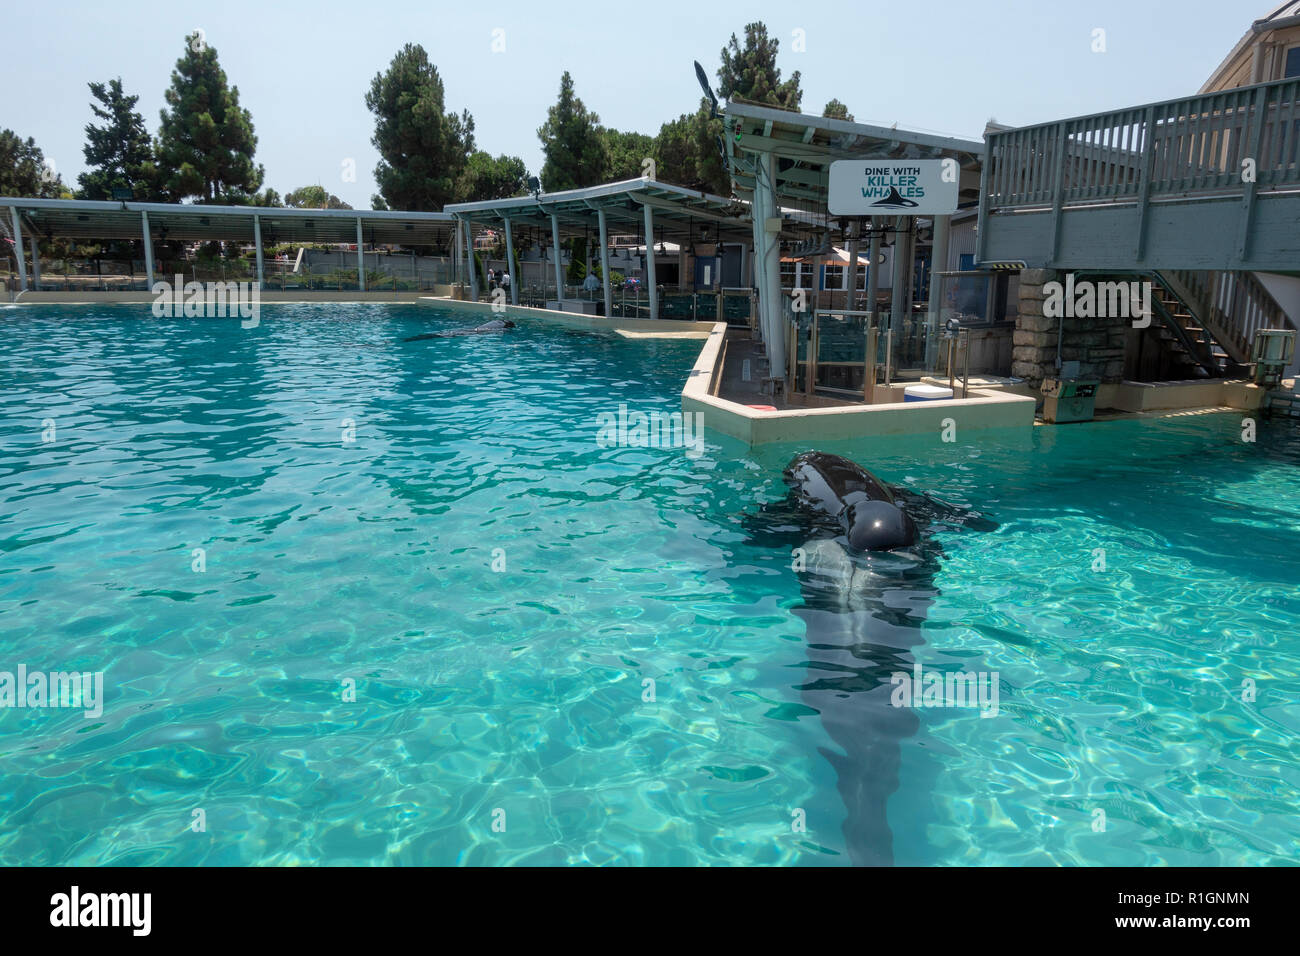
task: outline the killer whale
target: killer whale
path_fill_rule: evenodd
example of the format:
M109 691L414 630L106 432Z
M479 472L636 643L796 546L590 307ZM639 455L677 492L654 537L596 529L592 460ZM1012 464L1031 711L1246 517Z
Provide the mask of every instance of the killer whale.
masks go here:
M453 337L498 332L517 327L511 320L494 319L482 325L469 329L448 330L439 332L422 334L402 339L402 342L409 342L448 337Z
M785 479L798 503L836 520L844 532L849 546L853 551L886 551L914 545L917 539L917 530L914 520L899 506L893 493L870 472L848 459L819 452L811 452L796 456L785 469Z
M845 814L842 826L848 858L855 865L893 865L893 833L887 816L888 800L898 789L903 740L916 735L921 723L912 709L892 706L892 675L913 672L912 648L925 641L920 630L930 606L940 595L936 580L944 553L936 531L993 530L998 526L980 513L950 506L929 496L887 485L862 466L839 456L810 452L795 457L784 470L787 497L748 516L751 541L793 554L803 604L792 609L806 628L805 658L797 686L802 702L816 711L835 747L818 750L834 769ZM890 508L904 515L910 524L890 528L888 534L855 541L853 531L873 510Z

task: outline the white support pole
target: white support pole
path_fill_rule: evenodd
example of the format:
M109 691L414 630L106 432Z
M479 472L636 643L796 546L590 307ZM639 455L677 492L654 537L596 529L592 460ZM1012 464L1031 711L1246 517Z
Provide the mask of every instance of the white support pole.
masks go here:
M909 236L903 232L907 217L897 216L895 222L896 231L895 236L892 289L892 299L889 328L900 333L903 328L904 313L908 287L911 280L910 241Z
M610 274L606 215L603 207L597 208L601 253L602 280L605 312L606 317L612 317L612 288Z
M265 286L264 269L264 257L260 224L260 216L254 215L253 219L255 252L256 258L256 271L258 287L259 291L264 290Z
M558 218L555 214L551 214L552 236L555 258L554 267L557 297L557 308L563 310L564 287L559 225Z
M512 224L509 217L504 217L504 225L507 250L507 268L510 278L510 286L511 304L515 306L519 305L518 298L518 291L521 278L518 273L513 241Z
M154 280L154 260L150 226L147 211L141 210L143 244L145 260L146 280L146 288L151 288Z
M765 317L764 306L765 293L764 270L765 265L764 244L766 237L764 229L766 202L763 193L764 188L760 177L756 177L751 208L751 213L754 251L750 261L751 281L758 298L756 312L758 330L763 341L768 340L768 329Z
M19 275L20 291L27 291L28 287L24 247L19 213L17 207L11 207L12 229Z
M30 243L32 259L33 272L32 276L33 280L33 287L34 291L40 291L41 287L41 279L39 254L39 234L33 234Z
M359 291L366 292L365 267L363 247L363 230L362 221L359 216L356 221L357 247L358 273Z
M866 310L872 314L873 318L877 310L876 301L879 289L879 263L881 255L881 242L878 217L871 217L870 226L872 234L869 245L869 258L866 293Z
M766 348L771 375L786 368L785 355L786 336L782 327L784 312L781 301L779 233L767 233L767 220L774 220L780 216L773 187L776 179L776 165L774 153L768 152L762 154L761 162L766 184L764 191L766 202L764 232L766 260L764 266L765 293L768 299L767 311L771 338Z
M652 208L648 203L643 205L644 225L646 245L646 278L649 300L649 319L659 319L659 303L656 279L654 242L653 235L653 213Z
M849 243L849 250L850 256L848 274L848 290L846 298L846 309L853 310L855 305L859 257L859 243L860 226L855 224L853 228L853 237Z
M462 223L460 219L455 220L455 233L453 243L453 285L463 285L462 255L463 251L462 234Z
M942 321L942 283L940 272L947 269L950 247L950 215L941 215L934 218L928 310L929 320L926 340L927 344L926 365L927 369L933 369L936 358L937 337Z
M463 222L465 227L465 245L467 254L466 261L469 274L469 284L471 296L471 301L477 302L479 298L477 279L477 272L473 249L472 221L466 218Z

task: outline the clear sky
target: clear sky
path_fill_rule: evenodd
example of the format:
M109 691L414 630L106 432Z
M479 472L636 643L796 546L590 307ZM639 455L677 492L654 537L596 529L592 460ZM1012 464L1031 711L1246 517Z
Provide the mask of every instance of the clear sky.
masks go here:
M447 108L474 114L479 148L521 156L535 174L543 163L536 132L557 97L561 71L571 71L578 94L606 125L655 134L662 122L696 108L700 93L691 62L698 58L713 78L722 46L750 20L761 19L781 42L778 64L784 74L802 72L803 111L818 114L832 96L845 102L857 120L978 138L989 118L1016 126L1195 93L1254 20L1276 5L1272 0L973 0L706 3L671 0L621 0L592 4L556 3L263 0L259 2L7 2L3 14L4 94L0 101L0 126L34 138L67 183L83 170L84 125L91 120L87 83L120 76L139 104L150 132L156 133L165 89L188 32L201 27L253 119L267 185L282 193L315 182L357 207L369 207L377 153L370 142L374 122L362 100L371 80L406 42L422 43L445 81ZM344 161L356 160L356 182L343 181ZM1092 52L1096 29L1105 30L1105 52ZM504 52L492 52L496 29L503 30ZM795 50L795 31L802 31L804 51Z

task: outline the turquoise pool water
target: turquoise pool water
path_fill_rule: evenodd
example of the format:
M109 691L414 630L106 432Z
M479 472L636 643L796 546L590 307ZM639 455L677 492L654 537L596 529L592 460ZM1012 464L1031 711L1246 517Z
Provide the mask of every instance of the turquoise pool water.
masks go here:
M146 307L0 310L7 352L0 378L0 668L104 671L104 715L45 709L0 709L0 864L846 864L869 853L838 784L858 741L836 740L811 702L805 584L788 552L752 537L744 516L781 494L780 468L801 446L746 449L711 434L702 456L673 449L599 447L597 416L619 407L672 412L699 343L639 341L525 325L509 335L397 343L402 336L464 323L425 307L265 305L259 329L219 320L153 320ZM1262 424L1256 443L1241 442L1239 417L1215 415L1034 430L1032 436L979 435L827 446L867 464L886 480L979 508L999 523L993 532L949 531L902 657L938 670L975 669L1000 673L1000 710L917 709L911 733L888 745L898 785L884 788L888 859L900 864L1252 864L1292 862L1297 844L1300 582L1300 438L1292 426ZM869 640L878 621L860 608L833 622ZM867 689L848 684L840 702L851 712ZM880 605L909 600L900 585Z

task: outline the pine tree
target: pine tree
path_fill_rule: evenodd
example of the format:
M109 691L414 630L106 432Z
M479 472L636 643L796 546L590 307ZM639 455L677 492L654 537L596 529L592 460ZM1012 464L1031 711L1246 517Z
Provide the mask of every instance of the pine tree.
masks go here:
M458 115L445 111L443 82L422 46L409 43L395 55L386 72L375 75L364 101L377 120L371 142L380 151L381 159L375 169L375 178L386 207L416 211L440 211L445 204L457 200L457 185L474 150L474 122L467 110Z
M283 201L285 206L295 208L328 209L352 209L352 207L319 185L308 185L292 191L286 194Z
M745 26L745 44L742 50L735 33L721 52L722 64L717 73L719 81L718 95L726 100L738 95L748 101L795 111L799 111L802 95L800 88L800 71L795 71L787 81L781 82L781 73L775 62L780 42L768 36L766 26L760 21Z
M46 198L61 198L67 190L51 164L47 163L42 151L31 137L24 141L13 130L5 129L0 132L0 196Z
M600 184L606 180L609 160L605 139L596 114L589 111L575 94L572 76L566 70L562 77L559 97L556 105L549 108L546 122L537 132L546 158L540 175L543 187L548 193Z
M845 120L850 122L854 122L854 116L848 111L847 106L836 98L834 98L827 103L823 111L822 116L826 118Z
M608 128L603 131L608 157L607 177L612 181L618 181L639 178L643 175L643 160L655 157L655 142L653 137L634 132L624 132ZM656 178L661 178L658 170L656 168Z
M126 96L120 76L105 83L90 82L88 86L95 101L91 105L92 113L105 124L99 127L90 122L85 126L86 142L82 152L89 170L78 176L81 198L96 200L112 199L114 189L128 189L136 201L157 201L165 198L160 190L151 140L140 113L135 110L139 95Z
M503 155L495 157L484 151L476 151L469 158L456 187L456 198L460 203L521 196L527 193L528 170L523 160L518 157Z
M249 112L239 106L238 87L227 87L227 77L218 62L217 52L196 33L187 38L186 52L177 62L165 99L169 108L162 111L157 156L166 191L175 199L193 198L202 203L249 203L260 187L265 175L264 167L252 163L257 142Z

